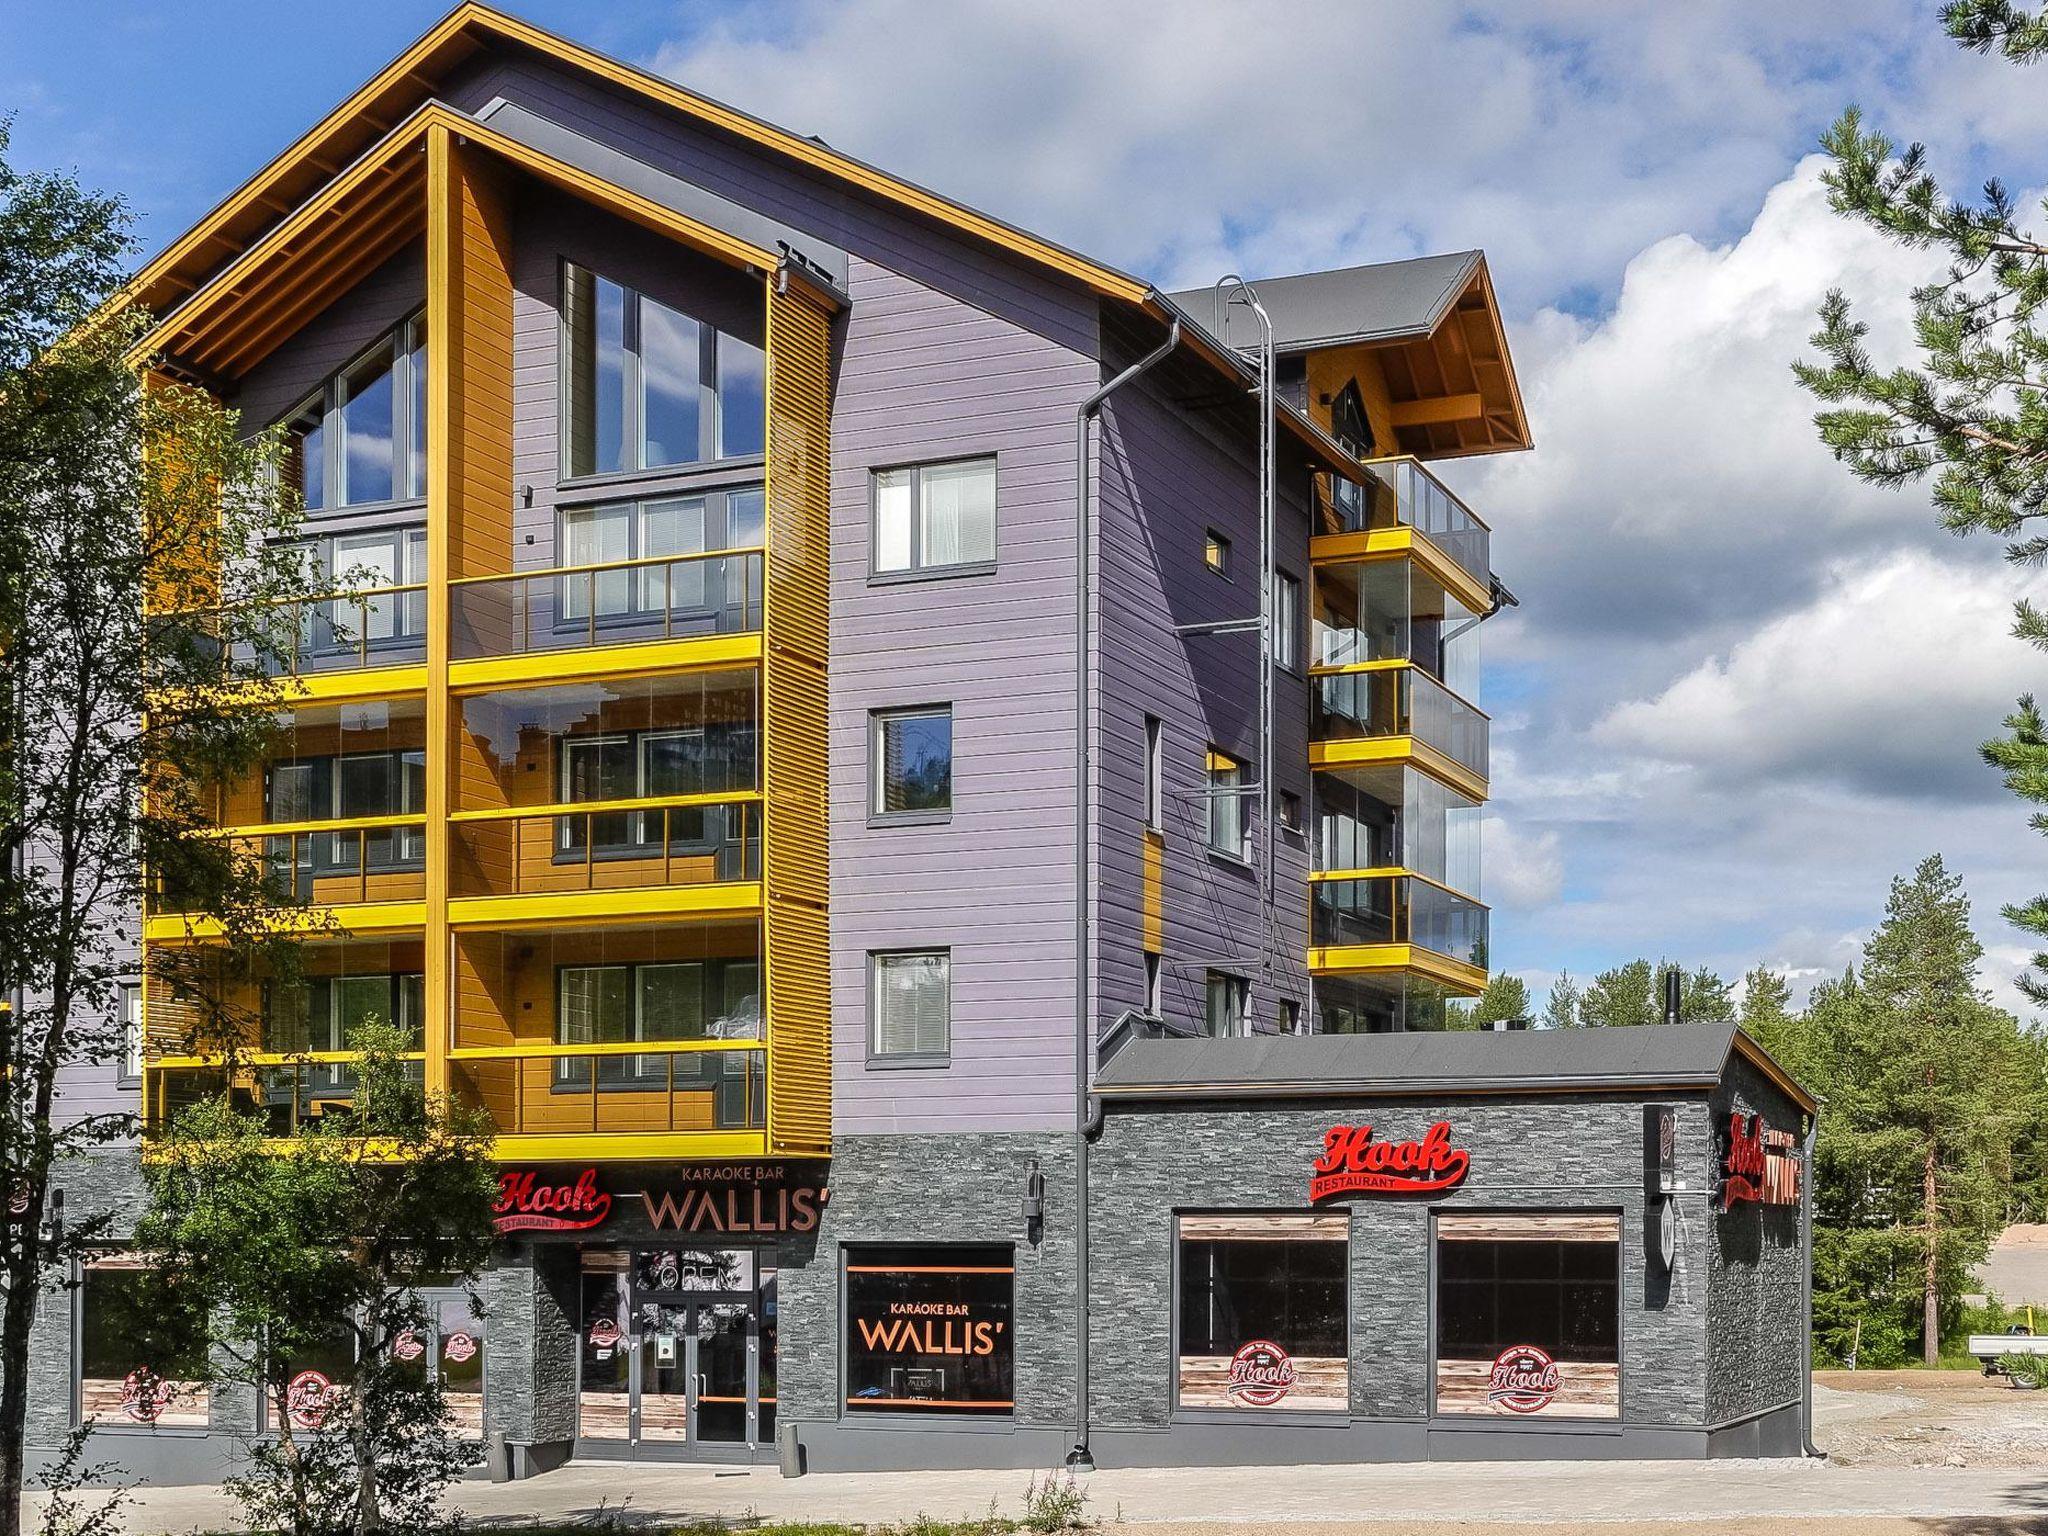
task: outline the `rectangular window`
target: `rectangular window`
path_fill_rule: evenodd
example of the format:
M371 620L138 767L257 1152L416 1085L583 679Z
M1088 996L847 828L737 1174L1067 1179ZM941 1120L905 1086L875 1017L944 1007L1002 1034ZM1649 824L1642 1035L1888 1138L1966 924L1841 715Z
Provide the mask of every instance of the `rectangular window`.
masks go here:
M82 1420L98 1419L103 1424L203 1427L208 1423L209 1393L203 1379L208 1344L204 1309L179 1293L172 1277L129 1255L109 1255L87 1261L78 1295L80 1408Z
M1436 1413L1522 1420L1532 1417L1616 1419L1620 1413L1619 1324L1620 1286L1620 1218L1613 1213L1488 1214L1444 1213L1436 1217Z
M1161 718L1148 715L1145 719L1145 777L1144 808L1145 826L1151 831L1162 832L1164 827L1164 730Z
M765 442L765 356L762 349L599 274L565 262L562 277L560 371L563 384L563 474L574 477L667 467L763 453Z
M1239 761L1212 747L1207 754L1207 844L1212 851L1239 860L1249 858L1249 832L1243 766Z
M1290 791L1280 791L1278 798L1278 819L1282 830L1299 834L1304 830L1303 803L1300 794Z
M1161 955L1153 951L1146 951L1143 956L1144 966L1144 1012L1151 1018L1161 1018L1163 1001L1162 982L1163 969Z
M1282 999L1279 1004L1279 1032L1288 1035L1296 1035L1301 1033L1301 1007L1298 1001L1291 999Z
M875 953L871 955L870 1056L876 1058L944 1058L950 1049L950 950Z
M118 1074L122 1085L138 1085L143 1075L145 1034L142 1004L142 989L139 983L123 982L119 988L120 1030Z
M426 428L426 325L423 313L404 322L344 369L324 381L314 395L286 418L288 475L309 512L422 498L425 486Z
M1303 634L1302 617L1302 589L1300 579L1283 572L1274 572L1274 614L1273 659L1276 666L1290 672L1300 672Z
M1206 998L1205 1033L1213 1037L1234 1037L1246 1034L1249 981L1245 978L1224 972L1211 970L1206 975Z
M872 788L870 809L875 816L917 818L943 815L951 811L953 738L951 706L873 712L870 747Z
M1208 530L1205 539L1204 557L1205 563L1211 571L1223 575L1228 575L1231 542L1228 538L1214 530Z
M654 962L558 967L555 1043L566 1045L605 1044L713 1039L756 1040L760 1038L758 962L750 958L681 962ZM670 1066L665 1053L598 1057L594 1077L598 1088L645 1088L670 1084ZM740 1074L739 1057L700 1056L676 1059L673 1081L677 1087L702 1087L701 1073ZM564 1057L555 1064L557 1089L587 1090L593 1081L590 1060ZM747 1114L735 1111L735 1119L720 1118L719 1125L746 1123Z
M749 488L699 496L576 507L561 512L557 547L568 573L558 578L557 615L560 624L581 629L592 621L626 624L667 617L675 634L713 633L721 621L758 620L759 592L749 590L751 572L745 559L719 557L717 551L758 548L762 538L762 491Z
M1347 1216L1340 1214L1243 1214L1177 1215L1178 1356L1176 1407L1184 1409L1287 1413L1348 1412Z
M383 652L393 662L422 656L426 604L424 590L391 590L423 586L426 578L426 535L423 527L385 528L309 541L304 547L329 589L357 594L308 607L303 612L299 644L302 655L317 668L320 659Z
M873 476L872 568L876 575L989 567L996 561L997 478L995 457L876 471Z
M1014 1250L1008 1247L848 1247L845 1251L845 1405L849 1412L966 1415L987 1418L1008 1418L1014 1411Z

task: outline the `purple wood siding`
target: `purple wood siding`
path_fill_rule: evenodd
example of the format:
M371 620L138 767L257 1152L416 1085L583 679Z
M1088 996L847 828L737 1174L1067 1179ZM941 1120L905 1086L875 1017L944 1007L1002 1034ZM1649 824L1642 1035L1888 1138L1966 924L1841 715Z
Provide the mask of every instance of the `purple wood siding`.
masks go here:
M1172 386L1156 375L1142 378L1106 402L1098 440L1100 625L1098 869L1096 921L1101 1024L1144 1002L1143 853L1146 715L1163 721L1164 867L1162 1008L1169 1017L1198 1027L1205 1015L1205 972L1212 966L1251 978L1254 1028L1277 1028L1279 1000L1293 1000L1306 1012L1306 839L1284 831L1275 838L1277 941L1271 976L1262 976L1260 961L1270 941L1253 870L1208 852L1205 756L1211 744L1244 762L1253 778L1267 773L1258 759L1256 636L1243 633L1181 637L1175 626L1258 614L1256 449L1244 410L1229 413L1236 431L1226 435L1217 413L1171 403ZM1306 685L1298 675L1279 672L1275 689L1276 788L1308 798ZM1308 524L1303 497L1286 492L1306 475L1283 446L1276 565L1306 580ZM1232 541L1227 576L1204 564L1205 535L1212 528Z
M273 351L244 376L229 403L241 411L248 428L268 427L306 399L324 380L425 303L425 249L423 240L410 243Z

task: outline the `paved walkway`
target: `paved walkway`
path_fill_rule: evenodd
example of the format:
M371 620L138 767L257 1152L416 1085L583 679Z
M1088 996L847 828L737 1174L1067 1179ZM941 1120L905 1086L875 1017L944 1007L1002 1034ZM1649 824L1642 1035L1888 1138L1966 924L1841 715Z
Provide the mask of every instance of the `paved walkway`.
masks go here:
M2048 1517L2048 1469L1847 1468L1788 1461L1494 1463L1278 1468L1114 1469L1087 1478L1090 1520L1238 1525L1466 1520L1584 1524L1685 1519L1743 1531L1760 1518L1810 1516ZM469 1516L490 1522L557 1523L616 1513L628 1522L698 1519L899 1522L921 1513L939 1517L980 1515L991 1503L1015 1513L1028 1476L1018 1472L814 1475L785 1481L774 1470L581 1463L517 1484L467 1483L456 1501ZM123 1523L136 1533L236 1530L233 1508L216 1488L142 1489Z

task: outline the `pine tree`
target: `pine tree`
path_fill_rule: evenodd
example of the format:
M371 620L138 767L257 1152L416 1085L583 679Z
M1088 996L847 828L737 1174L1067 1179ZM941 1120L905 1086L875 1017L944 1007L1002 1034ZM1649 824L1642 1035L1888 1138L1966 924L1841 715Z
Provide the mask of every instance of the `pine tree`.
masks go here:
M1679 1019L1685 1023L1727 1020L1736 1016L1728 984L1705 966L1689 972L1671 962L1639 959L1597 975L1580 1000L1578 1022L1585 1027L1628 1027L1663 1022L1665 978L1676 972L1681 978Z
M1814 418L1823 441L1860 479L1895 488L1933 476L1932 498L1943 525L1958 534L1986 531L2007 540L2007 557L2021 566L2048 562L2048 539L2037 523L2048 511L2048 243L2025 229L2003 182L1991 178L1976 202L1948 198L1928 170L1925 146L1915 142L1895 159L1892 139L1866 130L1853 106L1822 137L1833 163L1823 176L1834 209L1909 248L1939 251L1949 260L1946 274L1910 294L1919 356L1915 364L1881 365L1866 350L1867 328L1839 289L1826 296L1813 340L1822 360L1794 363L1794 374L1825 406ZM2023 66L2048 58L2048 14L2019 8L2007 0L1954 0L1940 13L1945 30L1960 46ZM1982 748L2013 792L2036 804L2048 803L2048 749L2033 698L2028 695L2006 722L2007 735ZM2048 939L2048 896L2004 909L2009 922ZM2048 650L2048 617L2023 600L2016 607L2015 635ZM2048 1003L2048 976L2039 973L2020 982L2030 999ZM2036 813L2031 824L2048 834L2048 818ZM2034 958L2037 973L2048 969L2046 950Z
M1542 1022L1543 1028L1580 1028L1579 1011L1583 993L1567 971L1561 971L1548 990Z

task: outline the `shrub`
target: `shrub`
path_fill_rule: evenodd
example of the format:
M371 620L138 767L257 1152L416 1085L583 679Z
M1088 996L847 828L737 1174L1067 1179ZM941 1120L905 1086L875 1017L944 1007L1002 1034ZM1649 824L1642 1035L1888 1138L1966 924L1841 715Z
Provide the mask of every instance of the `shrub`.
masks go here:
M1024 1499L1023 1522L1026 1528L1043 1536L1079 1529L1084 1525L1083 1511L1088 1495L1071 1472L1056 1471L1047 1474L1042 1482L1034 1476L1028 1484Z
M1995 1363L1998 1370L2017 1386L2038 1387L2048 1380L2048 1359L2038 1355L2009 1352L1999 1357Z

